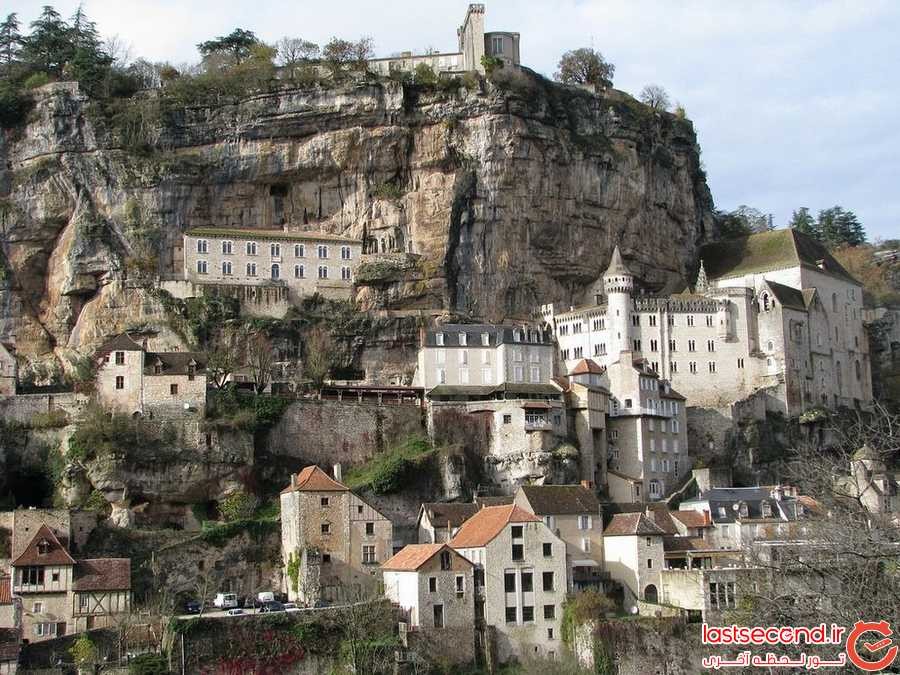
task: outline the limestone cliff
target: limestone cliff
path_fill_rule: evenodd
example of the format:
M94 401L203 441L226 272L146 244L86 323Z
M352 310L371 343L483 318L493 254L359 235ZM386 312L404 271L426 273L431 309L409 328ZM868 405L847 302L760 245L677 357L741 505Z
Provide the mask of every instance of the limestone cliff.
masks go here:
M422 89L391 82L362 82L337 89L285 89L209 106L176 109L158 105L153 97L102 109L70 84L49 84L36 92L36 104L25 128L6 131L0 141L0 266L0 336L15 335L23 356L67 360L73 351L90 352L106 335L135 326L163 326L162 307L134 279L149 255L161 274L179 273L181 233L189 226L273 227L288 224L365 237L407 253L363 269L357 300L364 309L426 309L456 312L493 320L528 315L542 302L579 303L600 274L616 241L648 283L661 286L690 268L697 245L712 229L712 207L691 122L651 111L619 91L596 96L524 73L518 77L472 89L445 87Z

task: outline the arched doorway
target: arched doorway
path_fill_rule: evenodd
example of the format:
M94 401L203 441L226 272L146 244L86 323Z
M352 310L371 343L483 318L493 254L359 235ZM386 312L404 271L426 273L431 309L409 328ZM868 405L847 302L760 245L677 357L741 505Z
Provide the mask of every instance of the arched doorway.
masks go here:
M651 603L658 603L658 592L656 586L651 584L644 588L644 600Z

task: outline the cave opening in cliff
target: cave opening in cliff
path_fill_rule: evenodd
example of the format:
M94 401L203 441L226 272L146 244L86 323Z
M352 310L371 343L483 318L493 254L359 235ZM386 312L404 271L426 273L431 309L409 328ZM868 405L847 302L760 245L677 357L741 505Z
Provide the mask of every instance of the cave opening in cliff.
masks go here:
M54 482L46 467L30 465L11 467L7 475L7 485L16 507L41 507L52 506L54 499Z

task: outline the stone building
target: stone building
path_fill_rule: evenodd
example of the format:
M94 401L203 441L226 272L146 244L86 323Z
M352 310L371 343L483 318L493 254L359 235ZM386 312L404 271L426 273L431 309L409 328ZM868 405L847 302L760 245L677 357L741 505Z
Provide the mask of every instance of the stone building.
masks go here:
M465 522L449 545L474 564L475 606L476 627L491 626L496 640L493 648L500 663L529 656L557 658L563 648L561 637L562 606L567 592L565 544L539 517L513 505L485 507Z
M886 463L881 455L868 445L864 445L854 453L851 462L849 478L841 480L842 493L857 498L870 513L893 514L900 512L900 471L888 471Z
M12 580L12 592L22 598L22 624L24 637L32 642L111 625L116 615L130 611L131 599L130 560L121 558L76 560L48 524L41 524L27 545L11 562Z
M297 304L301 298L315 294L338 299L350 299L352 291L354 274L362 252L362 244L359 240L322 232L221 228L196 228L185 232L183 240L183 278L197 286L214 286L220 289L232 289L242 300L242 305L253 300L245 294L273 294L272 303L281 300L281 294L286 293L289 304Z
M475 503L423 503L420 508L416 526L417 532L417 540L419 544L442 543L450 541L463 523L481 508Z
M15 354L15 348L13 344L8 342L0 342L0 397L12 396L16 394L16 389L18 373L18 366Z
M96 381L96 392L99 402L105 407L126 414L165 414L179 416L189 413L203 413L205 409L207 383L205 354L191 352L151 352L127 335L123 334L109 341L98 350L96 357L99 364Z
M539 516L551 531L565 542L569 590L581 590L588 587L601 585L606 577L603 568L603 522L600 504L594 491L587 484L577 485L523 485L516 491L514 503L525 510Z
M769 395L769 408L794 416L816 406L868 407L872 399L868 346L863 326L861 285L817 242L795 230L778 230L705 246L701 251L701 265L694 291L656 297L637 293L636 278L616 247L593 305L560 312L552 305L542 306L541 314L555 332L562 360L568 369L587 356L605 367L617 360L619 353L627 348L686 396L691 406L723 407L764 389Z
M604 531L603 553L606 569L614 580L622 584L625 591L625 603L627 608L632 603L643 601L657 604L660 600L660 573L664 566L664 550L663 539L665 532L644 512L615 514Z
M578 363L567 377L557 377L553 380L564 391L567 414L569 436L576 440L580 455L581 471L581 479L595 486L607 486L607 457L608 453L607 430L607 414L609 407L609 391L602 383L603 369L590 359L584 359Z
M392 522L339 482L340 472L333 479L316 466L309 466L291 477L291 484L281 492L282 557L285 568L284 581L290 599L312 604L321 599L332 601L361 599L375 593L379 580L378 567L393 554L393 531Z
M485 55L499 59L505 64L516 65L520 64L520 33L503 31L485 32L484 27L485 4L469 4L462 26L457 29L458 50L453 52L437 52L415 55L410 52L403 52L395 56L371 59L368 62L368 69L385 77L394 72L412 72L420 64L428 65L437 73L458 73L470 71L485 72L482 59Z
M444 543L428 544L410 544L383 563L382 568L385 595L393 602L409 613L409 626L414 629L430 630L449 628L472 628L474 623L474 591L473 566L471 562Z

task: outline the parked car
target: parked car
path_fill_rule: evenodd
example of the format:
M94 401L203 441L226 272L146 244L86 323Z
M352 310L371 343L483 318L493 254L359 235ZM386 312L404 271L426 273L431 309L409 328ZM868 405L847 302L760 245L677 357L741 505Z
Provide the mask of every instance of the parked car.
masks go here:
M232 608L227 611L227 615L229 616L233 616L240 615L244 614L244 610L240 608Z
M301 611L299 607L293 602L289 602L284 604L284 611L289 612L297 612Z
M262 591L257 594L257 599L259 603L264 604L275 600L274 593L270 591Z
M280 612L285 611L285 605L279 602L275 601L265 603L260 609L259 612L264 613Z
M237 594L233 593L218 593L215 597L213 603L216 608L222 609L237 608L238 604Z
M188 600L185 604L185 612L188 614L200 614L203 608L203 603L199 601L193 600Z

